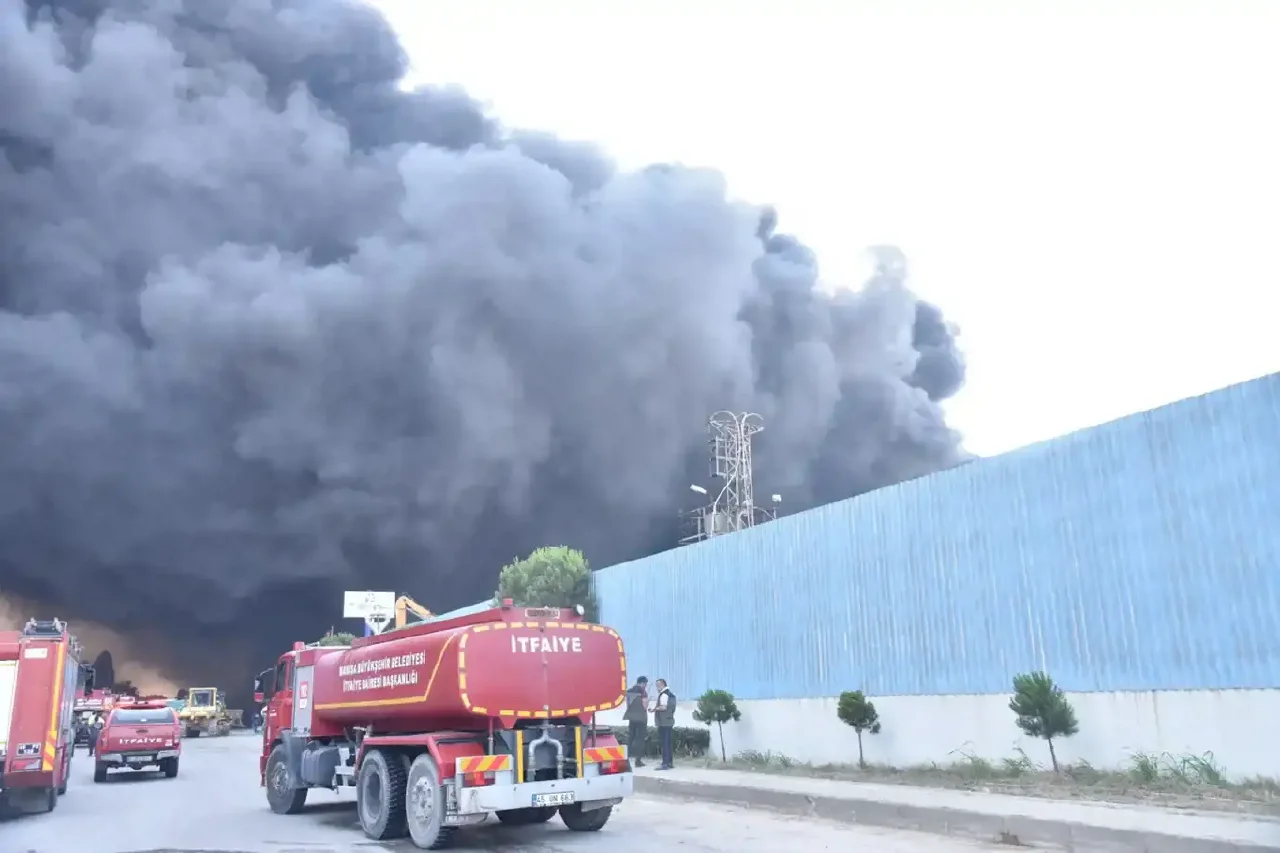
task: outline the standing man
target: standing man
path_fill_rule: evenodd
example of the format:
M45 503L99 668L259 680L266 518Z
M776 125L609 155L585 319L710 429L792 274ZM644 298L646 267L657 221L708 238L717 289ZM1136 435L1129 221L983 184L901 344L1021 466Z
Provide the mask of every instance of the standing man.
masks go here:
M103 726L103 719L101 715L96 715L89 729L88 739L89 753L92 756L96 756L96 748Z
M631 755L634 767L644 767L643 757L647 743L648 701L647 687L648 681L647 676L640 676L626 694L626 708L623 719L629 724L628 739L628 750Z
M675 695L669 688L665 679L660 678L655 682L659 692L653 708L655 723L658 729L661 748L662 762L658 769L663 770L673 769L672 739L677 701Z

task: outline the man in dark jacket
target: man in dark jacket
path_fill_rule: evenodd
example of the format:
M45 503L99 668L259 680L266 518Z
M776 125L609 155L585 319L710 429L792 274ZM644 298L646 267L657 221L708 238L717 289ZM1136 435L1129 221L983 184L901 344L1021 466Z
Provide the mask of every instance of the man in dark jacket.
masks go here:
M663 770L673 769L673 733L675 714L677 702L675 695L669 688L665 679L657 679L656 684L658 694L653 707L656 725L658 729L662 758L662 762L658 769Z
M644 767L643 759L647 742L647 729L648 707L647 688L648 680L646 676L640 676L626 694L626 708L623 719L629 724L628 737L628 751L635 767Z

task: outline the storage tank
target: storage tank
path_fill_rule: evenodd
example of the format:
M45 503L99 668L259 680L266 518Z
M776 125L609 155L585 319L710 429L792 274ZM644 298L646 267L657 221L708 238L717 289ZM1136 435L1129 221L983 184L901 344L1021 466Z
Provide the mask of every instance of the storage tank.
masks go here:
M360 641L356 647L320 654L313 667L313 714L330 723L347 726L377 722L402 730L437 730L477 716L502 718L508 725L516 719L576 717L619 706L627 689L624 645L616 632L603 626L571 621L499 621L459 626L419 625Z

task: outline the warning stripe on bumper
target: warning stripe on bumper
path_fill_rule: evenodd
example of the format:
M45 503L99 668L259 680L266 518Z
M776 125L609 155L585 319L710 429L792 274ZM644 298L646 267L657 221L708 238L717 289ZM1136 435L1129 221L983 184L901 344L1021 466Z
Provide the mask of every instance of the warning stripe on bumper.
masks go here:
M625 747L619 746L613 746L609 747L597 747L585 748L583 751L583 759L584 763L597 763L611 761L623 760L627 757Z
M493 772L510 770L512 762L510 755L489 755L485 756L475 756L461 757L457 759L457 770L462 773Z

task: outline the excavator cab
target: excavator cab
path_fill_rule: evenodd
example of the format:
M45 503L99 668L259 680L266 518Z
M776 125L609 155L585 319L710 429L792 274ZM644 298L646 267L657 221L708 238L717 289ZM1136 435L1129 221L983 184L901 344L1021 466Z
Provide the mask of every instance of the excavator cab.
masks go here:
M194 709L212 709L216 707L215 697L217 690L210 688L194 688L189 691L187 701L188 706Z
M184 737L199 737L202 733L214 736L224 736L230 734L232 719L225 706L225 700L220 690L216 688L189 688L185 704L178 712L182 724Z

